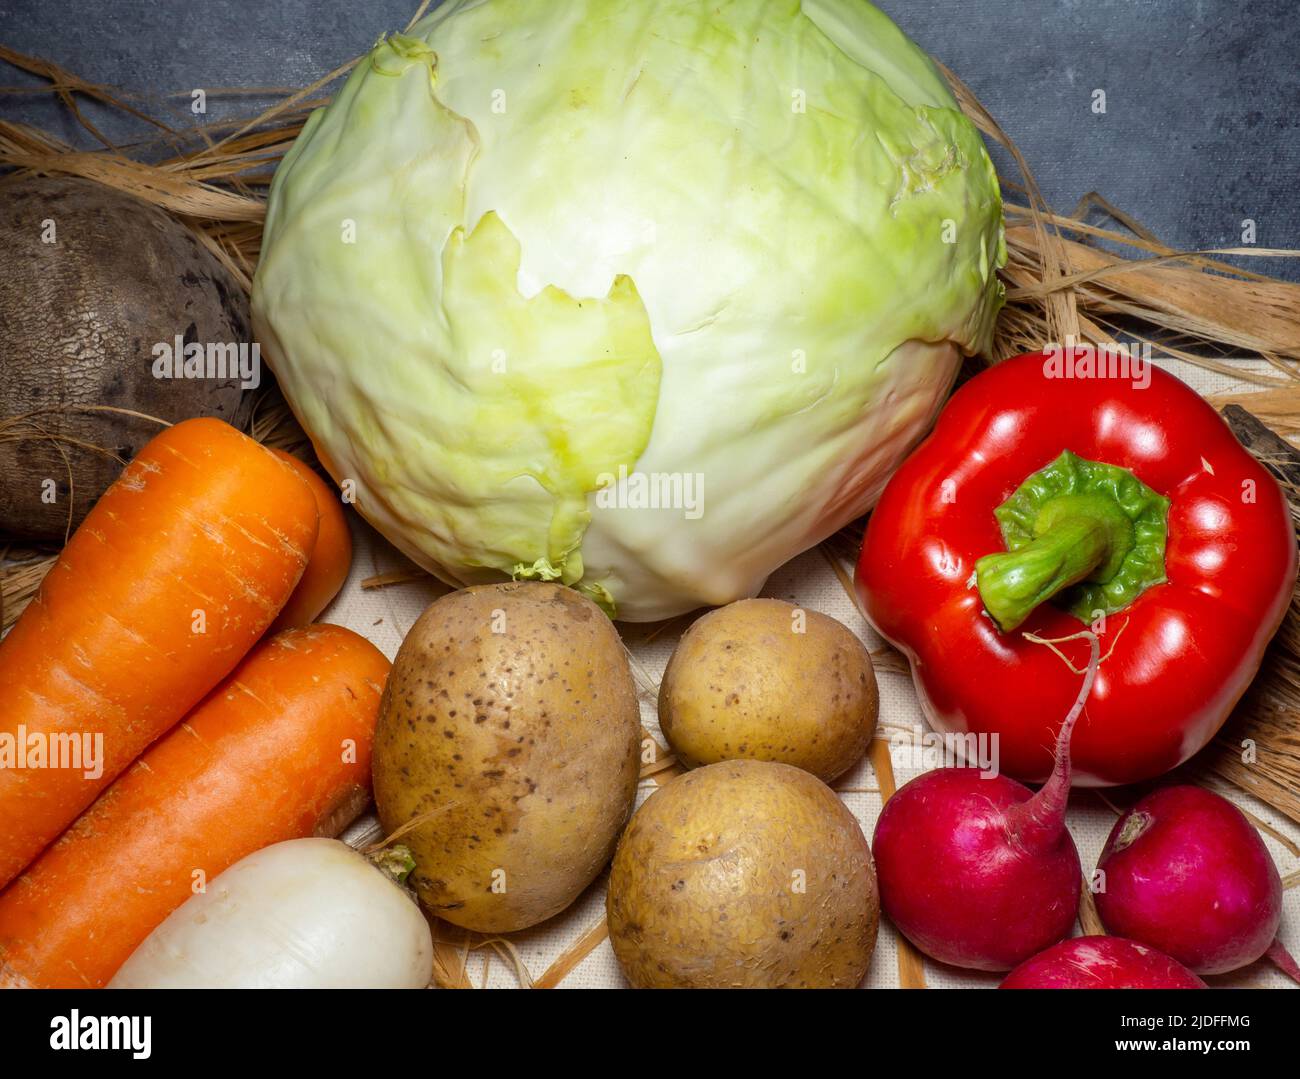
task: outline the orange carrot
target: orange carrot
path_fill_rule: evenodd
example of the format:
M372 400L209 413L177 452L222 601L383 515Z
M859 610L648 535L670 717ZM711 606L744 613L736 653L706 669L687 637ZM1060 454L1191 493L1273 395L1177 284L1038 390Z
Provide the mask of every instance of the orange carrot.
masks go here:
M303 575L288 602L268 632L272 633L312 623L338 593L346 580L351 566L352 546L350 533L339 492L322 480L318 473L297 457L280 450L272 450L275 454L293 466L310 486L316 499L320 522L316 544Z
M318 514L311 491L295 471L248 437L216 419L193 419L171 427L150 441L96 504L47 575L38 594L0 646L0 885L8 883L153 741L172 726L230 672L271 623L296 586L316 541Z
M390 664L372 644L341 626L322 625L287 631L259 646L195 711L152 747L0 896L0 987L102 987L141 942L175 908L236 861L265 846L290 838L337 834L367 803L374 722Z

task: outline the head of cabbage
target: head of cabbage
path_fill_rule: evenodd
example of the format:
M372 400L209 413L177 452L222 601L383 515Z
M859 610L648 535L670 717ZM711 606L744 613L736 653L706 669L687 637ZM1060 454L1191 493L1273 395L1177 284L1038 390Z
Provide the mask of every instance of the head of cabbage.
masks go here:
M1005 257L997 179L980 139L926 56L865 0L449 0L407 32L380 40L329 106L314 113L274 177L254 291L254 325L286 396L335 480L350 483L362 515L411 558L453 585L528 577L564 581L628 620L653 620L755 594L773 569L862 514L933 419L964 354L987 347L1003 292L995 274Z

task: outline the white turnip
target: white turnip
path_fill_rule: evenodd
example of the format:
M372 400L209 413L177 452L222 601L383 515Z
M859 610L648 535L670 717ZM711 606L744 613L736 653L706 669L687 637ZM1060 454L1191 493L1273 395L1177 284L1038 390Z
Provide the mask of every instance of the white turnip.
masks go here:
M422 988L430 982L434 947L429 926L412 897L396 882L410 870L410 860L403 848L392 848L371 859L332 839L310 838L281 842L249 855L209 882L205 890L179 907L140 945L111 981L109 988Z
M1130 808L1115 825L1098 862L1100 889L1095 898L1098 914L1108 931L1157 947L1198 974L1217 974L1237 969L1267 955L1286 973L1300 982L1295 961L1277 939L1282 910L1282 886L1279 874L1257 830L1236 806L1215 793L1193 786L1175 786L1154 791Z
M1091 659L1079 695L1059 731L1054 771L1038 793L1005 776L986 777L976 768L937 769L908 782L887 802L878 821L873 843L882 907L895 926L926 955L957 966L992 971L1006 971L1068 935L1076 918L1081 886L1081 867L1076 847L1064 824L1070 784L1069 740L1093 684L1099 660L1097 637L1085 632L1091 644Z
M1063 941L1024 962L1014 969L999 986L1003 989L1202 989L1207 987L1197 976L1174 960L1153 948L1120 937L1086 936Z

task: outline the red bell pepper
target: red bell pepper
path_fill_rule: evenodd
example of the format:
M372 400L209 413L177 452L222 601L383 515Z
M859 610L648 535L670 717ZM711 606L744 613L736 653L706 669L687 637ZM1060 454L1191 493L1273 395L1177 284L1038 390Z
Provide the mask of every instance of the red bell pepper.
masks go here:
M1090 651L1086 639L1061 640L1090 627L1098 633L1103 660L1071 747L1076 783L1090 786L1129 783L1158 776L1188 759L1215 735L1259 668L1265 648L1287 610L1298 571L1296 540L1284 494L1269 473L1241 446L1212 407L1181 381L1148 363L1069 350L1016 357L979 374L954 395L930 436L893 476L868 524L856 581L871 624L908 656L924 712L937 731L996 735L1002 772L1033 783L1049 776L1055 735L1077 692Z

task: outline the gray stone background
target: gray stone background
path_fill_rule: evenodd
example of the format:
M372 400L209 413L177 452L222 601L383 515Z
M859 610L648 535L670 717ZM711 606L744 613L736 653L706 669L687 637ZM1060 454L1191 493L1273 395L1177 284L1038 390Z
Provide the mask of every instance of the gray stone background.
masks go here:
M1067 213L1092 189L1135 216L1168 243L1183 248L1237 245L1245 218L1256 221L1258 246L1300 248L1300 0L879 0L911 38L962 76L1024 152L1050 204ZM9 0L0 0L0 43L51 59L93 82L113 85L170 110L189 124L188 93L195 86L209 89L208 122L249 114L267 101L246 94L219 95L215 88L303 86L366 49L382 31L404 27L419 0ZM81 130L50 95L6 92L0 96L0 117L41 125L67 138L80 139ZM114 141L140 136L140 126L91 107L86 111ZM1 64L5 89L34 87L40 81ZM1300 281L1300 260L1269 260L1267 270ZM1107 112L1100 116L1091 110L1093 90L1106 90Z

